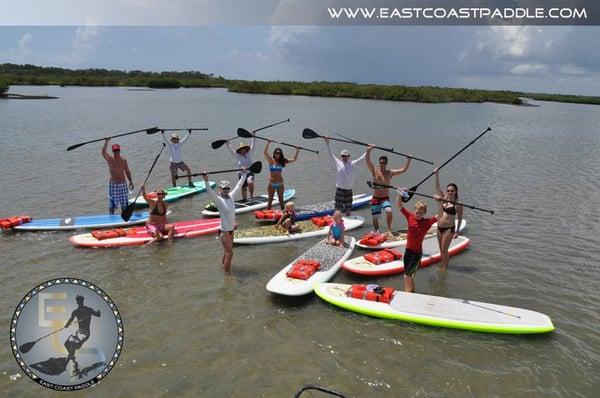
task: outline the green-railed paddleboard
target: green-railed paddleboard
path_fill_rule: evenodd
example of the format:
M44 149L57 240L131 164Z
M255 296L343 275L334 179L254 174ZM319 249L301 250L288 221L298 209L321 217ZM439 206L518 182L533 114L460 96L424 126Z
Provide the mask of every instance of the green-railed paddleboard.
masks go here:
M166 195L164 201L167 202L171 202L187 197L191 195L198 194L206 191L206 186L204 180L200 181L193 181L194 187L190 187L187 185L182 185L174 187L165 188ZM140 196L136 202L136 206L148 206L147 202ZM153 199L156 198L156 191L148 193L148 196ZM213 181L209 181L211 187L214 187L217 183ZM133 203L134 198L130 198L128 202Z

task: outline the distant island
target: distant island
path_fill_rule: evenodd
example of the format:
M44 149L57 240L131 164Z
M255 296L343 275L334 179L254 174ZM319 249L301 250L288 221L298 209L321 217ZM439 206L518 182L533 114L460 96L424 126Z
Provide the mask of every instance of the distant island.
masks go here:
M230 79L194 71L176 72L151 72L135 70L129 71L98 69L75 70L51 67L41 67L27 64L21 65L5 63L0 65L0 96L6 96L9 85L49 85L72 86L113 86L140 87L152 89L191 87L214 88L227 88L230 92L279 95L298 95L328 97L368 99L433 103L466 102L474 103L491 102L518 105L524 105L523 97L537 100L600 105L600 97L519 92L502 90L486 90L425 86L380 85L376 84L360 84L349 82L305 82L283 81L249 81Z

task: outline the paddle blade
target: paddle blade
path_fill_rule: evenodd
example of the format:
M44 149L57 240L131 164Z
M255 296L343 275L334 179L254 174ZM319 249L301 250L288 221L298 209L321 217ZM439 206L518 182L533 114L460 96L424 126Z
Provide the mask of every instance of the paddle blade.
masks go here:
M130 219L134 210L135 204L135 200L133 203L129 204L126 208L122 210L121 216L124 221L128 222Z
M252 138L253 136L254 135L247 130L243 128L238 128L237 133L239 137L246 138Z
M407 190L408 196L404 197L403 195L402 200L403 203L407 203L414 195L414 192L418 189L418 185L412 187Z
M36 343L36 341L32 341L24 344L19 347L19 351L23 354L28 353L33 347Z
M302 133L302 137L306 139L311 139L318 138L321 136L309 128L305 128Z
M262 163L261 161L257 161L253 163L252 163L248 169L251 172L255 174L259 174L262 170Z
M227 143L227 140L215 140L217 141L213 141L211 144L212 149L216 150L217 149L221 147Z
M70 151L77 148L82 146L86 144L87 143L80 143L78 144L72 145L67 148L67 151Z
M147 128L146 133L149 135L157 133L161 130L156 127L153 127L148 129Z

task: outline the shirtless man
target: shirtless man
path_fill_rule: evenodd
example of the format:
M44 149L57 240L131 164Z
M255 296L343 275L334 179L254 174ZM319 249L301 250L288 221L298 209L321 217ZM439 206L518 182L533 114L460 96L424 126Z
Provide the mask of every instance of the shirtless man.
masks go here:
M99 310L94 310L91 308L84 305L84 297L80 295L76 295L77 308L72 313L64 328L68 328L74 321L76 317L77 320L78 328L76 332L70 335L65 342L64 345L68 353L68 360L74 361L76 373L79 371L77 362L75 358L75 351L81 348L81 347L89 338L91 333L90 326L92 316L98 317L102 316Z
M390 235L393 219L392 207L389 198L389 188L379 188L373 190L373 197L371 203L371 212L374 231L379 231L379 217L382 211L386 213L387 231ZM387 169L388 158L384 155L379 157L379 167L375 167L372 162L370 156L373 146L369 146L366 152L366 162L368 167L372 174L374 182L390 185L392 177L403 173L408 169L412 157L408 157L405 165L399 169Z
M121 157L120 152L120 146L117 144L113 144L111 148L114 156L109 155L107 150L108 144L112 137L106 137L104 145L102 149L102 154L108 165L110 174L109 189L109 213L114 215L114 210L120 205L122 210L128 206L128 192L127 179L129 182L129 189L133 190L134 186L132 181L132 177L128 165L127 160Z

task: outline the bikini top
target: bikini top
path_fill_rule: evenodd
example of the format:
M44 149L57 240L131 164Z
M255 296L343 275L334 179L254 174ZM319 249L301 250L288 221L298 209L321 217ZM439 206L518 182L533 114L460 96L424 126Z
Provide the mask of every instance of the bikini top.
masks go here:
M164 216L166 213L166 206L164 207L162 212L158 209L158 205L155 205L154 208L151 209L150 213L151 215L160 216Z
M450 205L452 206L444 207L443 210L444 212L450 215L456 215L457 211L455 205Z
M282 172L283 168L284 167L278 164L271 164L269 167L270 172Z

